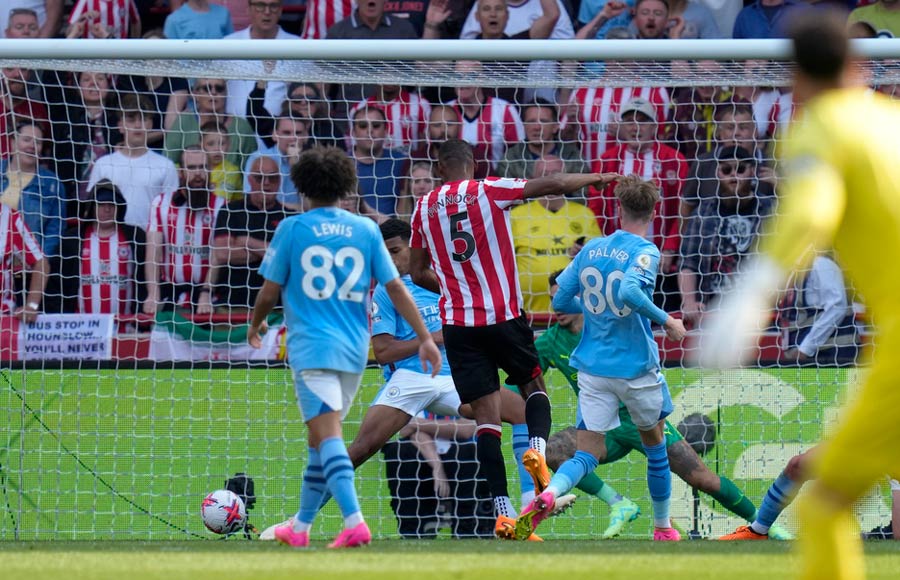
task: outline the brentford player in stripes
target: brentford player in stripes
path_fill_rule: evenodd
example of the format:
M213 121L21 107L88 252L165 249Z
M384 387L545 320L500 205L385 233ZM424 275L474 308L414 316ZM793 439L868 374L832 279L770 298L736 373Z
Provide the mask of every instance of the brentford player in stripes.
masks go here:
M25 224L24 220L19 213L4 204L0 204L0 314L8 314L12 311L15 316L26 322L33 322L39 313L43 294L49 272L49 265L37 242ZM23 306L16 308L13 292L13 272L23 263L31 274L28 292Z
M149 228L147 234L148 246L146 270L148 296L143 311L149 315L155 312L160 301L172 301L179 305L197 305L197 313L211 313L211 302L209 281L210 267L210 243L218 213L225 204L224 199L211 191L205 153L196 145L185 149L179 169L181 188L173 193L161 194L153 201ZM159 283L161 279L166 283L164 287Z
M522 299L518 281L508 210L528 199L551 194L567 194L591 185L602 187L619 177L615 174L556 174L527 181L514 179L473 180L475 164L471 146L462 140L448 140L440 147L437 170L445 183L418 200L412 219L410 270L414 283L442 295L439 302L444 342L452 377L462 403L470 403L477 425L477 453L494 501L497 518L495 533L500 538L513 539L516 513L510 501L501 445L499 368L508 374L507 384L516 385L525 401L530 448L523 457L523 463L535 481L535 493L541 493L550 480L544 456L551 425L550 407L534 343L534 336L521 309Z

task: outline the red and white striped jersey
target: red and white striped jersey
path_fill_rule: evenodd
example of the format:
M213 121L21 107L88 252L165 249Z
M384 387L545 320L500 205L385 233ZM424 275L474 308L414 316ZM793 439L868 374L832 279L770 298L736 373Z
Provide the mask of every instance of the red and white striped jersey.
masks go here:
M678 252L680 245L680 223L679 212L682 188L687 176L688 167L684 156L676 150L660 143L656 143L638 155L623 145L617 145L607 150L600 159L592 164L592 172L613 172L623 175L636 175L645 180L654 182L660 189L661 198L656 217L647 235L661 250ZM617 182L613 182L601 191L591 187L589 191L588 206L597 217L598 223L605 236L614 233L619 227L618 203L613 191Z
M0 312L15 310L15 305L13 293L13 272L18 264L24 263L29 266L33 265L44 257L39 245L29 230L20 214L4 204L0 204Z
M427 249L440 282L442 293L439 303L443 324L476 327L501 323L521 316L522 301L508 210L524 201L525 180L489 178L484 180L466 180L447 183L419 199L412 217L411 247Z
M782 93L776 90L759 93L752 103L754 119L757 125L757 134L763 138L772 139L789 124L792 119L793 109L793 98L792 93Z
M478 117L474 119L469 119L463 115L462 110L455 98L449 104L457 109L462 123L462 129L459 137L474 146L483 145L488 149L488 159L494 169L505 154L507 146L525 140L524 126L515 106L505 100L494 97L489 97L483 106Z
M354 7L354 0L308 0L303 30L300 38L307 39L321 39L326 37L328 29L336 23L350 16Z
M376 108L384 111L387 121L387 140L385 148L396 149L414 150L424 144L426 139L428 122L431 112L431 105L427 100L415 93L402 90L398 97L388 102L380 101L374 95L358 103L350 110L348 115L351 122L357 111L365 107Z
M159 194L153 201L148 234L156 232L162 234L164 251L163 264L163 280L177 285L205 282L209 265L212 235L218 212L225 204L224 198L210 193L209 207L199 211L192 211L187 203L180 205L173 204L173 197L181 192Z
M656 108L660 134L664 133L664 126L667 118L670 101L668 91L663 87L619 87L615 88L595 87L577 89L571 96L569 101L572 116L563 123L576 122L579 128L579 137L582 143L582 155L585 161L590 163L598 159L609 148L617 144L614 128L614 124L618 119L618 112L622 105L635 98L642 98L652 103Z
M80 275L78 312L86 314L113 314L117 315L132 314L131 308L135 293L135 275L136 261L131 244L118 231L107 237L101 237L92 227L83 238L80 254Z
M112 38L125 39L129 38L131 21L139 21L140 17L134 0L77 0L74 5L68 21L70 25L77 21L85 12L95 12L100 14L97 20L112 31ZM87 21L82 38L94 38L91 28L94 21Z

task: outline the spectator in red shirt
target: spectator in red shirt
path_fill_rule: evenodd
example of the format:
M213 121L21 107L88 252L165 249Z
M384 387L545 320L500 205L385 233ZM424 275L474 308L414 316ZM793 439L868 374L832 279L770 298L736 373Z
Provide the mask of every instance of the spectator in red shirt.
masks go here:
M416 93L411 93L405 90L399 85L378 85L374 95L356 104L349 112L349 118L352 120L358 110L373 107L381 109L385 113L387 124L387 140L385 146L392 149L401 149L407 151L414 150L424 142L429 118L431 113L431 105L426 99Z
M621 108L618 130L619 144L607 150L593 166L594 172L627 175L634 174L659 186L661 194L660 206L649 233L653 241L661 249L660 272L664 274L675 272L680 241L679 232L680 227L679 212L681 190L687 175L687 163L680 153L657 140L657 113L653 104L644 99L632 99ZM606 236L619 229L619 219L614 191L615 182L602 190L592 188L589 195L588 205L598 217L598 224Z
M161 303L173 303L177 306L195 308L199 314L211 313L210 259L212 236L218 213L225 204L224 198L215 195L211 188L206 154L197 144L183 150L179 171L180 188L172 193L159 194L152 202L147 238L148 246L146 268L148 295L142 311L153 315Z
M16 211L0 203L0 315L12 312L14 316L26 322L34 322L40 312L42 298L49 273L49 265L38 244L28 229L23 218ZM19 270L23 263L30 278L27 294L22 305L17 307L14 293L13 272Z
M507 101L496 97L489 97L482 86L474 85L455 88L457 98L450 103L458 110L462 124L460 138L474 146L483 146L487 148L489 160L493 169L497 166L509 145L525 140L524 127L516 107ZM455 71L464 76L471 76L481 74L483 67L479 61L457 61Z
M85 203L79 224L69 229L63 237L60 264L52 278L48 294L59 300L57 311L68 313L104 314L126 315L135 314L145 298L144 273L145 234L142 229L125 223L126 199L111 181L103 180L92 189L90 200Z

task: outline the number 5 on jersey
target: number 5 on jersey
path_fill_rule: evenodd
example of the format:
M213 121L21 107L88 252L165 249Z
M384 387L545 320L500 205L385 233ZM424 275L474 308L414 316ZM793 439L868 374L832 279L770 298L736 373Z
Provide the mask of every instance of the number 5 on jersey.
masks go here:
M474 236L464 228L467 223L468 213L464 211L450 216L450 236L453 246L452 259L457 262L464 262L469 260L475 251L476 243ZM463 246L462 252L455 251L459 246L456 242L462 242Z

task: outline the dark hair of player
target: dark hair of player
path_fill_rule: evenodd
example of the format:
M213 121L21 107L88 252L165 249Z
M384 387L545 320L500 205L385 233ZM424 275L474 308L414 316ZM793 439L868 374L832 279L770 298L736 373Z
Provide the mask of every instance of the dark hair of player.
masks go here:
M807 11L802 11L794 17L789 26L789 37L793 42L794 58L799 71L813 79L823 81L834 81L838 79L847 63L850 53L846 23L846 15L837 10L817 10L814 15Z
M655 184L644 180L635 175L630 175L619 179L614 191L615 195L619 199L624 217L637 221L647 221L652 217L654 209L660 198L659 190Z
M450 169L460 169L465 167L470 164L474 165L474 157L471 145L465 141L458 139L449 139L441 145L438 155L438 161L444 167Z
M409 224L397 218L391 218L380 224L380 229L382 236L385 241L399 236L403 241L409 241L411 237L411 228Z
M310 199L327 203L336 202L357 189L357 176L354 162L340 149L333 147L316 147L302 153L298 161L291 169L291 178L299 193Z
M551 273L548 278L549 286L551 287L555 285L557 285L557 278L562 274L563 270L558 270L556 271Z

